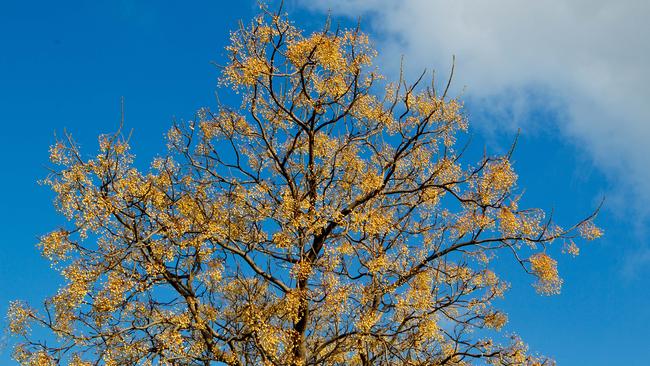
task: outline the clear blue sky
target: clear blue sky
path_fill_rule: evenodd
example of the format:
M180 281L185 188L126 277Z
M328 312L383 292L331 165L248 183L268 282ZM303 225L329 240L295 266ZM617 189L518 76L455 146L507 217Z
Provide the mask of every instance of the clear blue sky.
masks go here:
M199 107L213 104L218 72L209 62L221 60L229 30L234 29L240 19L246 21L257 11L253 1L200 1L184 2L162 1L109 1L63 2L3 0L0 4L0 156L2 160L0 214L0 312L4 315L9 300L22 299L35 303L54 292L59 278L34 247L38 236L64 223L51 206L53 196L47 188L36 183L47 175L48 146L54 141L54 133L68 129L87 152L94 152L97 134L114 131L119 122L120 97L124 96L126 103L126 128L134 130L132 143L139 162L144 163L164 148L161 138L174 119L189 119ZM603 239L586 245L578 258L562 257L559 265L565 281L562 295L550 297L538 297L530 285L532 279L519 272L505 272L513 286L502 306L511 316L506 330L518 332L533 350L552 356L562 365L650 365L650 346L648 342L650 311L649 271L644 267L629 269L630 257L640 245L634 224L638 222L616 210L606 208L598 219L607 234ZM558 221L569 223L589 212L603 194L612 189L602 172L577 145L557 135L560 112L541 108L531 110L527 117L539 121L530 131L524 130L514 157L522 188L526 188L525 205L556 210ZM494 150L503 149L513 136L510 132L485 134L486 128L474 128L474 153L479 154L485 145ZM312 13L295 4L289 4L288 10L299 26L312 27L325 20L321 13ZM492 123L490 114L485 114L479 102L468 104L469 121L478 125ZM10 365L11 341L3 337L0 364Z

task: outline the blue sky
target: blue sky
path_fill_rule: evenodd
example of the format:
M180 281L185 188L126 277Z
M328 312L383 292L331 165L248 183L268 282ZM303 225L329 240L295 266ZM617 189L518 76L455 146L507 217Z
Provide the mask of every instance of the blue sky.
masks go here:
M506 149L518 127L523 131L514 158L527 205L555 211L559 222L570 223L588 213L604 195L609 198L598 222L607 232L603 239L585 245L577 258L560 257L560 269L566 283L560 296L538 297L530 285L531 278L504 268L512 287L502 306L511 317L506 329L520 334L533 350L552 356L562 365L647 365L650 349L647 344L650 311L649 258L647 244L643 237L647 220L646 204L650 202L642 180L648 149L638 138L646 136L648 110L638 100L635 75L645 81L648 71L633 63L624 71L613 70L613 61L581 44L581 39L541 51L565 56L563 73L554 68L553 58L533 57L537 48L528 48L530 42L552 41L555 36L546 29L528 30L530 37L514 38L488 22L502 24L501 16L517 27L501 10L476 23L490 31L488 37L458 34L458 29L474 18L469 10L450 5L451 16L442 24L409 16L420 8L440 17L445 7L431 9L421 1L408 1L400 8L383 0L339 2L288 2L287 10L298 25L311 28L321 24L329 7L338 23L348 24L360 16L363 29L369 33L380 50L379 63L390 76L403 53L407 58L407 65L418 72L422 66L447 71L451 54L457 54L459 82L456 92L466 96L474 153L478 157L485 146L494 153ZM35 248L37 237L64 223L51 206L53 195L36 181L46 176L48 149L56 132L70 131L88 154L96 148L98 134L115 131L120 118L120 97L125 97L126 129L133 129L133 147L139 163L145 165L153 155L163 151L162 136L173 120L190 119L199 107L213 105L218 71L210 62L221 60L229 34L239 20L247 21L258 9L253 1L227 2L117 1L61 2L2 0L0 4L0 155L2 159L0 214L0 313L5 313L8 301L20 298L35 303L54 292L59 279ZM596 12L580 13L580 8L563 6L561 1L550 1L539 14L557 22L555 29L562 29L562 19L579 15L588 31ZM595 82L571 67L591 66L583 60L594 60L596 74L633 73L622 80L595 76ZM615 14L622 11L624 16L604 17L613 28L639 11L629 2L629 8L603 10ZM10 341L3 337L0 364L10 364ZM589 114L586 105L616 113L616 118ZM632 39L628 56L638 59L648 55L637 50ZM625 89L630 95L625 109L618 111L615 100L626 100ZM608 98L594 98L592 94L602 88L608 92ZM449 28L451 40L434 35ZM491 53L497 53L511 64L505 66ZM522 10L519 15L525 22L527 11ZM407 19L417 31L403 25ZM598 27L590 34L598 38ZM627 27L618 33L626 37ZM551 86L544 81L555 78Z

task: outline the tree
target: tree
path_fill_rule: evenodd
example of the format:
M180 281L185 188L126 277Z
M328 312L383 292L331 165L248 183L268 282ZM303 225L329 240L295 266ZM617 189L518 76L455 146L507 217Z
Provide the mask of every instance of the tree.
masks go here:
M590 217L564 230L537 209L521 209L510 154L484 157L470 165L455 147L455 135L468 127L459 101L420 83L385 83L371 64L375 53L360 30L324 30L305 36L285 16L264 11L251 24L233 33L221 82L241 96L241 107L218 106L215 110L202 109L194 121L172 127L167 136L169 151L153 161L148 172L135 169L127 138L119 132L99 137L99 154L86 158L69 134L51 147L51 159L57 166L45 181L56 192L56 208L69 219L70 225L45 235L38 246L61 272L67 283L38 310L22 302L11 303L10 330L24 339L15 349L15 357L22 365L360 365L463 365L476 362L504 365L542 365L551 361L529 354L520 338L500 333L507 316L494 307L493 300L503 296L508 286L491 269L499 253L536 277L535 288L542 294L558 293L562 282L551 254L558 245L577 255L576 236L592 240L602 234Z

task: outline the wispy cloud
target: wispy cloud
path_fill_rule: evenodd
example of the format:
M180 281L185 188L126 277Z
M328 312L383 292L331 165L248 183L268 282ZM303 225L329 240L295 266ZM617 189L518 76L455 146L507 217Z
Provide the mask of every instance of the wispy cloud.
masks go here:
M312 0L303 2L305 6L339 15L368 19L378 38L381 62L386 69L395 71L399 67L400 55L405 55L408 70L415 71L433 67L438 71L447 72L453 55L458 59L455 85L465 88L467 98L484 100L486 105L492 104L492 114L508 110L509 123L522 124L527 110L545 104L562 112L561 126L556 126L565 137L575 142L593 158L593 162L610 178L611 184L621 190L630 191L645 204L650 204L650 170L646 164L650 154L650 40L650 1L560 0L525 2L513 0L468 1L406 0Z

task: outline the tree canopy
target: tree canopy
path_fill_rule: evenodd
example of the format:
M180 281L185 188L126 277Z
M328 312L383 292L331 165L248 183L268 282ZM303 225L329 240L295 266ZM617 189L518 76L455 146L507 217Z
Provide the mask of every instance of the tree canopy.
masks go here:
M84 155L69 134L51 146L51 161L57 165L45 181L56 193L56 206L70 224L41 237L40 250L65 277L65 284L39 308L17 301L10 306L10 330L23 339L15 348L15 359L24 365L466 365L475 363L501 365L543 365L552 361L529 353L522 339L501 331L508 318L492 304L509 288L494 270L494 260L511 261L533 277L536 290L542 294L558 293L562 284L553 255L560 252L579 253L574 238L594 239L602 235L590 216L570 227L559 227L539 209L522 208L510 155L486 155L469 164L454 139L469 126L460 101L424 82L386 81L372 64L376 52L360 29L332 29L329 25L311 35L299 30L285 15L264 10L253 21L232 33L220 87L238 94L242 105L200 109L195 120L172 126L167 136L168 151L154 160L148 170L136 170L127 137L120 133L100 136L96 156Z

